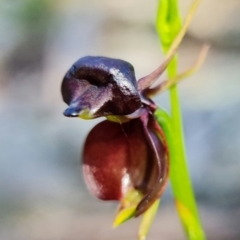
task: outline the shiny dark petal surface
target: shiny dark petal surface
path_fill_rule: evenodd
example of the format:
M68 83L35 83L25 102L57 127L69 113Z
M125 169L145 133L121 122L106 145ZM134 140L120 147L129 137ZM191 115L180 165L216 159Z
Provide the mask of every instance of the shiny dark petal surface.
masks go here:
M92 194L101 199L106 200L120 200L128 189L132 187L139 190L145 195L147 196L151 194L151 202L160 196L157 192L161 191L158 181L160 176L162 182L168 167L168 165L163 163L160 170L157 162L156 155L147 141L144 131L142 121L139 119L135 119L122 124L108 121L104 121L95 126L89 134L86 140L83 153L83 170L86 183ZM166 150L157 134L154 133L154 129L149 130L161 160L164 161L166 154ZM150 205L144 203L143 208L146 209ZM149 122L149 127L152 127L152 121ZM152 196L152 191L155 195Z
M122 60L103 57L96 57L88 56L79 59L69 70L66 74L63 80L61 89L64 102L68 104L70 109L72 109L66 112L80 112L83 110L89 114L89 118L93 118L110 115L125 115L130 114L137 110L142 105L137 88L137 84L133 66L129 63Z
M85 181L88 187L92 194L99 198L103 200L120 200L122 196L124 190L122 187L122 180L125 175L128 179L127 168L127 163L129 152L128 144L126 142L126 136L122 132L120 125L109 121L103 121L94 127L90 132L86 140L83 153L83 170ZM126 188L129 186L130 182L129 180L126 184Z
M155 170L157 169L159 174L155 174L154 182L151 188L148 192L143 198L138 205L136 211L136 216L138 216L147 210L153 203L156 200L161 196L166 186L167 180L168 180L169 168L169 155L164 134L161 128L158 124L155 119L152 115L148 116L147 128L145 129L145 134L146 138L149 138L148 143L150 147L155 154L155 163L156 165Z

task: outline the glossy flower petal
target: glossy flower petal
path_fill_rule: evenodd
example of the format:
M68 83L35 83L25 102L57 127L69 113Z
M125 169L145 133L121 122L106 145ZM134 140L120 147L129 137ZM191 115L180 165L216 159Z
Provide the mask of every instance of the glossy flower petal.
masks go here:
M69 70L66 74L63 80L61 89L64 102L70 106L65 110L64 115L71 117L77 117L79 116L86 119L97 118L95 117L114 115L127 115L132 113L141 107L142 104L140 98L137 88L137 84L133 66L129 63L122 60L103 57L96 57L88 56L79 59Z
M121 200L129 189L138 189L144 196L140 204L140 211L142 212L148 208L160 195L165 186L168 173L168 155L166 146L163 137L155 125L155 120L151 115L146 127L140 118L121 124L116 122L104 121L96 125L90 132L86 140L83 153L83 169L85 180L90 191L97 197L104 200ZM156 152L154 150L152 144L154 145ZM136 215L140 215L139 211ZM146 130L148 134L146 137Z

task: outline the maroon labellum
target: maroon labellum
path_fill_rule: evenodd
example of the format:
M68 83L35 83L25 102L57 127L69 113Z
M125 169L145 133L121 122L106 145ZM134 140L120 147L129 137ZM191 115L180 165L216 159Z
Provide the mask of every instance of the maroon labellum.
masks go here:
M90 132L85 143L83 155L83 170L85 179L88 187L93 195L103 200L122 200L128 189L133 188L139 190L142 194L147 196L154 189L158 190L148 200L148 205L151 205L159 196L165 185L168 173L168 154L164 140L162 137L161 129L156 128L154 116L150 116L147 126L147 131L152 142L150 142L146 136L145 130L142 121L138 118L122 124L106 120L96 125Z

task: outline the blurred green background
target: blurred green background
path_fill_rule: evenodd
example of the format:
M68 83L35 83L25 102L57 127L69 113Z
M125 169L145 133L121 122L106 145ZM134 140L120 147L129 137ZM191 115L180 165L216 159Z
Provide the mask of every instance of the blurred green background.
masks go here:
M82 178L80 160L81 147L87 133L98 120L90 121L64 118L62 114L66 106L62 101L60 93L60 86L63 75L78 58L87 55L99 55L123 59L132 63L135 67L137 78L146 75L160 64L163 58L154 26L157 1L137 0L118 1L114 0L68 0L24 0L18 1L0 0L0 197L0 240L89 240L136 239L138 220L132 220L115 230L110 228L117 203L100 202L90 195L86 189ZM179 85L188 160L189 167L204 227L209 240L240 240L240 131L239 127L240 115L240 2L236 0L223 1L215 0L204 0L199 8L181 47L179 60L180 70L184 70L194 62L203 43L207 42L211 43L211 49L203 68L189 79ZM180 240L185 238L173 206L170 190L166 190L159 211L149 235L150 240ZM156 97L155 101L161 106L168 109L168 94L164 93ZM191 3L190 0L179 0L182 17Z

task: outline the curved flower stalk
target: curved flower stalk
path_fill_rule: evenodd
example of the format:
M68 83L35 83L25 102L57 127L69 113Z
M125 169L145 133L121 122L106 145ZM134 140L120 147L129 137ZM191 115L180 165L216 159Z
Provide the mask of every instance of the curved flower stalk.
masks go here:
M153 72L137 81L133 66L128 62L118 59L88 56L79 59L69 70L64 77L61 89L64 102L68 104L68 108L63 112L66 117L79 117L85 119L91 119L106 116L106 120L99 123L88 134L83 151L83 170L85 181L91 193L98 198L104 200L116 200L120 202L114 223L115 227L132 217L136 217L143 214L142 222L140 226L139 239L145 239L148 230L167 182L169 170L169 155L173 150L169 148L169 140L155 116L158 111L155 103L151 100L150 96L169 88L198 67L205 54L200 55L200 61L191 69L169 81L164 82L151 89L152 85L159 78L173 58L189 24L193 11L190 11L187 20L172 44L162 64Z

